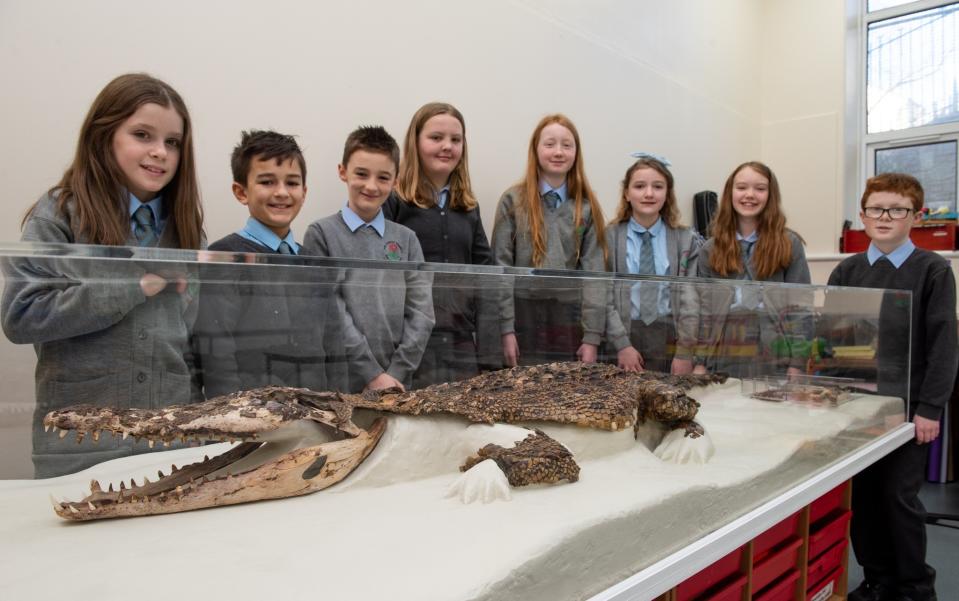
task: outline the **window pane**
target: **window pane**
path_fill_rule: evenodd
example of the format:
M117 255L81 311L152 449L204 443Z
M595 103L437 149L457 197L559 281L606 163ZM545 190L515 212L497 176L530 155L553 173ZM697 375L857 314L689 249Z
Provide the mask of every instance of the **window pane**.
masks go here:
M952 212L956 209L957 175L957 141L927 144L877 150L875 154L875 173L900 172L911 174L919 180L923 187L925 195L925 206L932 210L943 207Z
M867 11L872 12L881 10L892 7L910 3L915 0L868 0L867 5Z
M959 62L956 57L959 43L959 3L869 24L867 35L867 132L874 133L919 126L959 121Z

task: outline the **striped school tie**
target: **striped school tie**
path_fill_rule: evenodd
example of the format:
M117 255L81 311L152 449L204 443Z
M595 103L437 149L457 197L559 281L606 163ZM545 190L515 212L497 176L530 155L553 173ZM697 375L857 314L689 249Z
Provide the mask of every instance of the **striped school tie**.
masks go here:
M139 246L144 247L151 247L156 245L158 241L155 219L153 212L148 205L142 205L133 213L134 228L133 232Z
M658 318L658 307L659 285L654 282L642 282L640 289L640 319L648 326ZM656 275L652 235L648 230L639 233L641 241L639 267L639 275Z
M561 202L561 197L555 190L550 190L543 195L543 199L546 204L548 208L553 209L557 208Z

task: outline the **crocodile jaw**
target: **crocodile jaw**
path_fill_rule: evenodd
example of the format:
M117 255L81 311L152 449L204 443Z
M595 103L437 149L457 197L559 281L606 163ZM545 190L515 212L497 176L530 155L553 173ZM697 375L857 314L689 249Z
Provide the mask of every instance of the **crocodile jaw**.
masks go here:
M84 521L122 517L132 517L170 513L309 494L328 487L342 480L358 466L376 446L386 427L386 418L378 418L367 431L360 429L356 437L289 450L281 442L243 442L222 455L176 469L152 483L145 479L138 487L133 480L129 489L122 482L119 490L114 491L111 483L108 491L103 491L97 481L91 481L91 493L79 502L53 501L55 512L62 518L73 521ZM267 459L251 469L234 474L229 468L257 454L268 456L280 454Z

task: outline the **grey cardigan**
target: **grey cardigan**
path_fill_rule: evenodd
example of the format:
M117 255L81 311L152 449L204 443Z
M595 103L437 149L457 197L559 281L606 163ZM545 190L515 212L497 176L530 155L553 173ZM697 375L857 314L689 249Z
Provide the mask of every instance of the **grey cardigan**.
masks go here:
M107 437L96 445L88 438L81 444L44 434L41 420L48 411L79 403L91 403L99 406L153 408L199 399L199 386L192 379L192 359L189 353L189 335L198 307L190 292L195 290L195 269L135 260L137 249L129 249L132 260L41 257L5 260L3 266L6 282L2 300L2 327L12 343L33 343L37 356L35 378L37 403L33 423L33 457L37 478L76 472L99 462L135 453L132 442ZM84 244L86 240L75 237L70 225L70 217L59 212L55 198L48 194L41 198L23 226L22 241ZM139 286L140 277L149 271L163 275L185 275L194 282L182 295L172 286L147 299ZM173 228L166 227L159 242L160 247L176 247ZM73 206L68 204L65 211L72 216ZM131 234L127 245L137 245ZM141 443L136 452L148 450Z
M695 284L691 283L675 283L670 290L671 306L677 334L677 344L676 357L690 358L694 351L699 331L698 297ZM685 227L674 228L666 226L666 242L669 267L666 276L679 277L692 277L696 275L700 249L703 244L702 238L694 231ZM612 284L607 311L606 338L617 351L630 346L629 327L631 308L630 292L634 281L617 281ZM627 261L627 239L628 221L615 224L607 229L607 241L609 249L607 263L609 272L628 274Z
M808 311L812 303L811 293L809 289L784 286L745 286L740 288L743 295L758 294L765 308L760 314L760 324L764 343L790 330L798 334L811 336L811 324ZM727 285L717 282L700 289L700 350L707 356L717 356L723 337L725 322L739 286L731 282ZM791 284L811 284L811 278L801 238L794 232L787 229L786 233L791 243L791 259L788 266L773 273L761 281ZM719 279L756 281L752 262L748 263L744 272L723 277L710 268L709 256L715 241L710 238L702 247L698 264L698 277ZM796 356L790 362L790 366L801 367L804 361L803 357Z
M588 203L583 202L583 213L579 231L574 231L575 200L569 199L553 211L544 210L544 225L546 229L547 250L542 269L605 272L604 252L597 240L596 230ZM532 267L533 248L528 220L525 210L517 210L520 187L515 185L503 194L497 207L492 235L491 244L496 264L505 266ZM569 281L553 282L530 278L518 278L502 293L500 305L501 334L515 332L513 292L524 297L554 300L559 296L567 301ZM605 328L605 317L607 286L602 280L583 281L581 296L582 308L583 342L596 345L600 344Z

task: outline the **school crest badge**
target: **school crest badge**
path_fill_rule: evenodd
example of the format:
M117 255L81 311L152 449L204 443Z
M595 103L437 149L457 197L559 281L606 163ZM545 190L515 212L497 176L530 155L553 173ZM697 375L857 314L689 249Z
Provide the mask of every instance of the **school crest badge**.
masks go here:
M397 261L401 260L402 249L398 242L394 241L387 241L384 246L385 254L387 260L393 261Z

